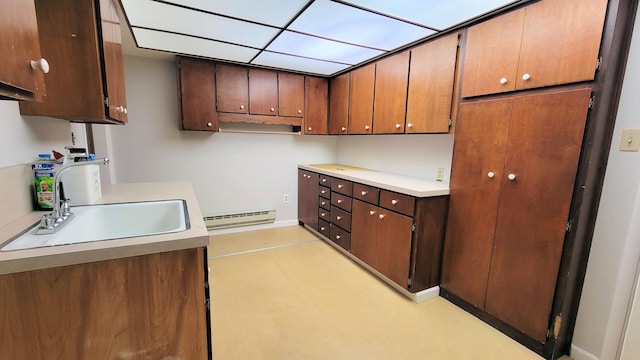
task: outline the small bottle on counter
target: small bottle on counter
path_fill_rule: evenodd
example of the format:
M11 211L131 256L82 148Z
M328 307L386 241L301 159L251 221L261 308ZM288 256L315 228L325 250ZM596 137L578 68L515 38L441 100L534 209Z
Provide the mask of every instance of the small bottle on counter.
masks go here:
M39 154L37 159L32 165L32 169L34 173L35 203L36 210L52 210L54 201L53 191L56 168L56 162L52 159L50 154Z

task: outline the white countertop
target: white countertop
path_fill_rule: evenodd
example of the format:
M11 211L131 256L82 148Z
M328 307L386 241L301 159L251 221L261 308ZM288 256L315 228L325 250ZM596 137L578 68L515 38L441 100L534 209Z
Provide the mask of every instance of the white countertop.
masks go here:
M102 185L103 195L97 203L111 203L176 199L186 200L190 223L190 228L183 232L119 239L11 251L0 251L0 275L4 274L105 260L207 246L209 239L207 230L194 192L190 182L164 182L162 183L142 183L107 185ZM0 246L36 223L45 212L39 212L35 211L0 228Z
M393 174L362 168L338 164L311 164L309 165L299 165L298 168L359 183L417 197L428 197L449 195L449 182L433 181Z

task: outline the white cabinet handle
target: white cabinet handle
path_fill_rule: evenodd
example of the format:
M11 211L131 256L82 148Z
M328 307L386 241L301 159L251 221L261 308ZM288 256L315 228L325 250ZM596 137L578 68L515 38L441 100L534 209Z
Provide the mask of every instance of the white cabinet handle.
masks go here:
M208 127L212 127L212 124L213 123L209 122L205 125Z
M338 240L342 237L340 235L336 235L336 239Z
M321 205L326 205L326 203L327 202L323 201L322 200Z
M343 186L342 184L338 184L337 186L340 190Z
M413 124L411 123L407 123L407 127L410 128L414 127L413 126Z
M365 191L361 191L361 195L364 196L368 193Z
M531 78L530 74L526 73L522 76L522 78L525 82L526 81L530 79Z
M375 211L371 210L370 210L369 214L372 215L376 214L375 213Z
M346 131L346 127L343 127L342 126L341 131L345 132L343 131Z
M512 173L511 172L508 176L508 179L512 181L516 179L516 175Z
M395 127L397 128L395 129L400 129L401 127L402 126L398 123L396 123Z
M327 180L328 179L324 178L323 177L322 182L326 182Z
M500 84L504 85L505 84L508 82L507 78L504 77L499 80Z
M308 176L305 174L303 174L303 178L306 178Z
M365 130L369 130L370 128L370 126L369 125L365 125Z
M399 201L394 199L391 201L392 205L396 205L398 202Z
M302 110L300 108L298 111L298 114L302 114Z
M342 219L342 217L340 216L336 216L336 220L338 220L338 221Z
M321 227L321 231L324 231L326 228L325 227Z
M342 203L343 200L342 199L338 199L337 202L338 204Z
M312 127L308 127L308 131L312 131Z
M495 174L496 173L489 171L491 172L488 172L487 176L490 178L494 178Z
M270 110L272 112L276 111L275 110L275 108L271 107Z
M240 109L244 109L246 107L244 105L240 105Z
M321 217L325 217L326 215L327 214L323 212L322 214L321 212Z
M379 214L379 218L382 219L386 216L383 214Z
M123 107L123 112L124 114L128 114L128 111L126 107Z
M43 58L40 58L42 59L36 61L32 60L30 61L30 65L32 69L37 70L39 70L46 74L50 72L50 66L47 60Z

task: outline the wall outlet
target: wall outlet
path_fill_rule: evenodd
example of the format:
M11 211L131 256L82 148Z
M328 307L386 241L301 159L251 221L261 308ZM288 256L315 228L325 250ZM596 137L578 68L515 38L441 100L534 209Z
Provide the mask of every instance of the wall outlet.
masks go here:
M289 196L288 194L284 194L283 197L283 201L284 203L288 203L289 201Z
M437 170L436 180L439 181L443 181L444 179L444 168L442 167L438 167Z

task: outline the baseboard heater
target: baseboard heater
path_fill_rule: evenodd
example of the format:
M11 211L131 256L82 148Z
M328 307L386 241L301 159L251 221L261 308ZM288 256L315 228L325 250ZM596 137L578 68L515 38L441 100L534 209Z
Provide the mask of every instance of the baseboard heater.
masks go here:
M246 226L271 223L275 222L276 214L276 210L262 210L258 211L240 212L212 215L203 217L208 230L213 230L234 227Z

